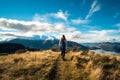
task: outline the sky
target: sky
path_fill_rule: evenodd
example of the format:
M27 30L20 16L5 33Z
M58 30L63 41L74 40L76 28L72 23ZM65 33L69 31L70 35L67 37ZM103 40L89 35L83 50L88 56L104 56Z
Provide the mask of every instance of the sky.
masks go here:
M120 42L120 0L0 0L0 41L2 41L14 39L18 38L27 39L48 39L46 40L60 39L61 35L65 35L67 40L72 41L79 42L77 43L96 42Z

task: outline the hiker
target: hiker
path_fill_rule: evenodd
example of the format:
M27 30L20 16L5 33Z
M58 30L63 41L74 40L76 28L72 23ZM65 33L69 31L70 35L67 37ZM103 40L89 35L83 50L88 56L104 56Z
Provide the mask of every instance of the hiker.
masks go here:
M67 42L65 36L66 35L62 35L61 40L60 38L59 44L61 52L61 56L63 60L64 62L65 60L65 54L67 46Z

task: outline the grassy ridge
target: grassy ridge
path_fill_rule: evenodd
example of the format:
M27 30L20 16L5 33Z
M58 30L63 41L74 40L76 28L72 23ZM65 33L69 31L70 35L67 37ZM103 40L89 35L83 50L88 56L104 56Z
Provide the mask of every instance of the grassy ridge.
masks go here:
M53 52L49 50L48 51L44 51L28 52L30 51L20 54L12 54L8 55L0 56L0 80L119 80L120 78L120 55L102 54L95 54L95 53L91 51L87 51L71 52L67 53L65 57L67 61L63 61L60 56L60 52Z
M47 51L43 51L41 52L28 52L21 54L13 54L6 56L0 56L0 80L37 80L39 79L44 80L48 80L49 74L50 74L53 67L54 67L54 63L57 61L57 57L60 55L55 53L56 52Z
M83 80L119 80L120 78L120 57L119 55L103 54L95 54L94 52L90 51L86 52L88 53L82 51L78 53L74 53L72 57L72 61L74 62L75 66L78 70L79 71L80 69L79 75L80 73L80 79Z

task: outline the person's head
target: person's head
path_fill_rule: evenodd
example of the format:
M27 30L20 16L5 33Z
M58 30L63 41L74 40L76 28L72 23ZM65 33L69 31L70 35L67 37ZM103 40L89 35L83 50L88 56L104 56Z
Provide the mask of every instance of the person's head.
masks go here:
M62 41L66 40L65 35L62 35L61 40Z

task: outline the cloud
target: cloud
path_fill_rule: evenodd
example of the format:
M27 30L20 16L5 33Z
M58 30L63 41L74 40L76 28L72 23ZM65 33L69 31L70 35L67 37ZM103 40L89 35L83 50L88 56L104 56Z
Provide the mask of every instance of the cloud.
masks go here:
M99 43L97 36L99 35L97 35L94 33L95 34L91 33L83 33L79 31L74 31L74 32L66 34L67 38L70 40L81 43L84 42L94 42L98 41Z
M0 29L1 27L0 32L0 37L6 36L6 39L11 37L11 38L26 37L33 37L35 35L44 36L42 35L49 36L50 36L51 33L51 36L53 32L53 34L60 33L65 33L75 31L75 28L73 27L66 26L65 24L61 23L56 23L52 24L47 22L29 21L23 21L8 19L4 18L0 18Z
M27 31L31 30L29 29L33 27L28 25L32 25L28 22L15 20L10 19L0 18L0 25L1 29L15 30L18 30L24 32L27 30Z
M42 22L47 22L49 17L51 16L49 15L41 15L37 13L33 16L33 21Z
M113 33L118 32L117 30L105 30L97 31L93 30L95 31L89 31L90 33L94 33L100 36L105 36L105 35Z
M109 41L113 39L117 38L117 40L119 40L118 37L119 38L117 34L118 33L120 32L119 30L103 30L99 31L95 30L97 31L89 31L90 35L91 34L95 36L93 37L96 41L100 42L103 41L101 42Z
M59 11L55 13L51 13L47 14L47 13L43 15L36 13L33 17L33 21L42 22L50 22L52 18L53 19L56 21L62 20L66 22L69 20L67 20L69 15L67 11L63 12L64 11L60 10Z
M16 38L30 38L30 39L35 37L36 36L40 36L41 39L42 37L46 36L46 38L54 40L52 39L56 38L59 39L61 35L65 34L64 35L66 36L67 40L78 42L94 42L109 41L115 39L119 41L120 39L118 35L116 35L120 33L120 30L103 30L99 31L95 30L89 31L86 33L82 33L81 31L77 31L76 28L69 26L66 25L62 23L54 23L54 24L42 22L28 21L24 21L14 20L10 19L0 18L0 40L8 40ZM120 26L120 24L116 24L119 26Z
M100 3L99 5L97 1L98 0L94 0L94 1L91 6L91 9L90 9L88 14L87 15L85 19L89 19L93 14L101 9Z
M68 32L75 31L75 28L73 27L69 28L65 27L65 25L61 23L57 23L56 25L55 23L55 31L62 32Z
M67 11L63 12L64 11L60 10L59 11L55 13L43 14L45 15L38 14L36 13L33 17L33 21L24 21L9 19L4 18L0 18L0 40L8 40L16 38L33 38L37 36L41 38L47 37L46 38L54 40L52 39L56 38L59 39L61 35L65 34L64 35L66 36L67 40L78 42L94 42L107 41L115 39L116 40L120 40L119 36L115 34L117 34L120 33L120 30L105 30L97 31L93 30L94 26L87 26L87 28L92 28L91 31L87 31L89 32L84 33L80 31L76 31L78 30L74 27L70 26L72 24L84 24L88 24L89 22L89 20L88 20L96 11L100 10L100 5L97 5L97 1L95 0L91 6L91 8L85 20L83 19L78 18L76 19L71 19L70 22L68 19L69 15ZM55 22L53 24L51 21L53 18ZM120 25L119 23L115 25L119 27L120 27ZM69 24L65 23L68 22L69 21L71 24Z
M116 41L120 41L120 39L119 35L116 34L119 33L120 33L120 31L118 30L104 30L96 31L98 30L94 31L88 31L88 33L83 33L79 31L75 31L71 33L67 33L65 34L68 40L75 41L80 43L87 42L102 42L113 41L114 38Z
M64 23L63 22L64 21L66 21L67 23L67 19L69 15L67 11L63 12L64 11L60 10L59 11L55 13L44 14L40 15L42 14L38 14L36 13L33 17L33 21L24 21L9 19L4 18L0 18L0 38L3 38L4 35L4 39L0 39L3 40L7 39L5 40L12 38L10 39L17 38L34 37L36 35L40 36L40 38L43 36L47 36L49 39L51 35L54 35L55 38L59 38L57 37L59 36L63 33L72 32L70 31L75 31L75 28L67 25L66 26L65 22ZM53 19L57 22L55 23L51 23L52 18ZM64 20L63 21L61 22L60 20Z
M19 37L19 33L11 32L0 32L0 41L8 40L15 39L17 37Z
M74 24L88 24L90 22L87 20L83 20L79 18L77 19L73 19L70 21Z
M67 11L65 12L64 12L61 10L59 10L59 12L53 14L53 15L55 18L59 18L65 20L66 22L69 15Z
M33 32L38 31L45 32L46 30L46 32L50 31L63 32L75 30L74 29L73 27L67 27L61 23L56 23L54 24L42 22L28 21L24 21L14 20L10 19L0 18L0 25L2 29L15 30L22 32L24 32L35 31Z

